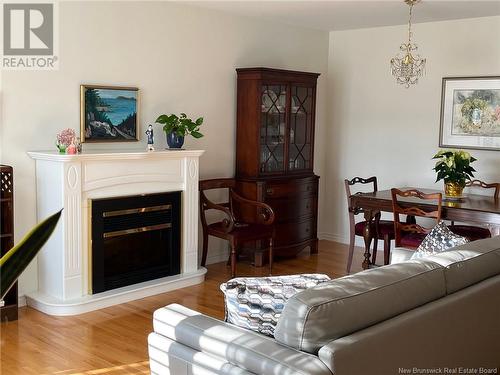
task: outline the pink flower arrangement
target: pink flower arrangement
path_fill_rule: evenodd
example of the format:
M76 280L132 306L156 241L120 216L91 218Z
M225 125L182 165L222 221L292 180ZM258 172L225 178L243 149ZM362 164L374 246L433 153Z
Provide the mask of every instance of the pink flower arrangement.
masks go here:
M497 106L495 110L495 114L494 115L497 121L500 120L500 106Z
M57 135L57 144L66 146L67 147L75 140L76 132L72 129L68 128L63 130L58 134Z

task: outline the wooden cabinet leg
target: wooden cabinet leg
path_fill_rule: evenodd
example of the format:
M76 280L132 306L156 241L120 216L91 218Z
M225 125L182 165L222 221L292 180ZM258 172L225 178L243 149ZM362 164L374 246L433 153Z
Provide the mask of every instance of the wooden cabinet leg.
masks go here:
M313 241L310 247L310 254L318 254L318 239L317 239Z

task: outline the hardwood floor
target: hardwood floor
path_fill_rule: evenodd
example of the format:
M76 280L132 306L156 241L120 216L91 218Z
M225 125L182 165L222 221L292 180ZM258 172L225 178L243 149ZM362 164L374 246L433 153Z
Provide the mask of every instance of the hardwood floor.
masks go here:
M26 307L20 308L19 321L2 323L0 327L1 341L1 374L10 375L50 374L69 375L83 374L88 375L149 374L147 347L147 336L152 330L152 312L160 307L173 303L178 303L211 316L222 319L224 315L222 294L219 290L219 285L230 278L230 268L224 263L209 265L205 283L88 313L70 317L52 317ZM320 241L319 254L309 255L308 249L296 258L276 261L273 268L273 274L325 273L334 278L344 276L347 257L347 245L326 241ZM246 261L238 262L238 276L267 276L267 267L255 268ZM352 272L361 271L362 249L356 248Z

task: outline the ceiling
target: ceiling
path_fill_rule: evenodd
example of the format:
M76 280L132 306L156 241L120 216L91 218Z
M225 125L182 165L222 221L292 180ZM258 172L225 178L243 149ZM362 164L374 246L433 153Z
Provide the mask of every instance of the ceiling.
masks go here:
M365 1L352 0L348 1L340 1L336 0L324 1L307 0L299 1L276 0L272 1L214 1L208 0L206 1L182 1L186 3L206 8L236 14L281 22L298 26L329 31L405 24L407 21L408 7L402 0L380 1L375 0ZM427 22L500 15L500 0L481 1L477 0L462 1L450 0L424 0L414 8L414 22Z

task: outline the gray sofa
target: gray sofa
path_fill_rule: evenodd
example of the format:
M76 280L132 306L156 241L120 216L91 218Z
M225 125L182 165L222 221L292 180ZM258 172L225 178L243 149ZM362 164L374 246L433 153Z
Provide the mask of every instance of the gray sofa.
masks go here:
M288 301L277 326L274 339L237 327L175 304L154 311L154 331L148 337L151 373L180 375L197 374L219 374L314 375L401 374L436 369L440 372L474 368L483 373L498 373L500 364L500 236L454 248L447 252L424 259L402 262L369 270L328 282L299 293ZM406 256L404 251L395 251L399 258Z

